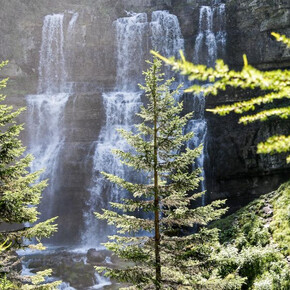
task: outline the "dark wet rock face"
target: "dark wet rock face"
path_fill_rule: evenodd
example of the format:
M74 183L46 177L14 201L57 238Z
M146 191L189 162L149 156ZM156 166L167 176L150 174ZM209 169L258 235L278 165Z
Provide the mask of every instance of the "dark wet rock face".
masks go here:
M93 249L89 249L87 253L87 262L92 264L101 263L105 262L107 256L109 256L108 253L108 251L97 251L96 249L92 248Z
M207 179L207 188L211 199L224 198L228 199L228 203L231 207L231 211L234 211L265 192L273 190L278 187L281 183L289 179L289 166L286 162L286 154L265 155L257 154L257 144L264 141L272 135L277 134L285 135L289 133L290 127L288 120L278 120L274 119L266 122L258 122L247 125L238 124L240 115L232 114L222 117L206 112L208 123L208 141L207 148L208 154L207 171L209 175ZM217 96L211 96L207 98L207 107L211 108L222 103L230 103L236 100L248 99L259 95L261 92L253 90L247 91L235 91L229 88L225 93Z

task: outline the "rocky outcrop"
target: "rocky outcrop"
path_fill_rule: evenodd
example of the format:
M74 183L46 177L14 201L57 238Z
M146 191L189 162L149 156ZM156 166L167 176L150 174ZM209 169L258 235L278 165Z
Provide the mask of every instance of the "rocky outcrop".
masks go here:
M17 107L26 105L25 96L37 93L39 56L43 19L45 15L56 13L64 13L66 29L74 13L78 13L78 19L75 28L72 42L66 43L67 63L69 74L69 82L73 83L73 89L65 111L65 149L62 153L62 166L58 171L63 177L58 190L55 213L61 213L59 221L59 239L65 239L65 243L78 243L81 230L82 217L88 195L87 187L90 179L92 150L105 119L102 92L112 90L115 84L116 74L116 51L114 21L120 17L126 16L128 11L137 12L148 12L149 18L153 10L165 9L178 16L185 41L186 58L193 59L194 42L198 31L199 7L220 1L196 0L64 0L40 0L36 1L20 0L0 0L0 17L1 21L0 38L0 59L10 59L9 65L1 72L1 76L11 78L5 92L9 97L7 101ZM228 197L232 205L238 206L242 203L261 193L272 189L287 177L287 166L280 156L260 156L256 154L256 144L274 132L289 132L289 123L273 121L269 123L255 124L245 127L237 124L237 116L219 117L207 113L208 133L207 187L211 198ZM290 56L283 45L278 44L270 35L271 30L290 36L290 8L287 0L265 0L261 1L249 0L226 0L227 22L227 53L226 62L236 69L242 65L242 54L246 53L250 63L260 68L285 68L290 66ZM212 107L219 103L232 102L240 98L248 98L253 92L229 92L207 99L207 107ZM27 144L27 135L23 133L23 140ZM24 114L21 121L27 121Z
M207 169L210 174L207 180L207 186L211 199L226 197L232 210L246 204L261 194L277 188L281 183L289 178L289 165L286 164L285 155L260 155L256 153L258 143L264 141L273 134L289 134L290 126L287 120L282 121L274 118L270 121L251 124L246 126L238 124L238 118L235 114L224 117L220 117L209 113L207 115L209 130L208 151L209 155ZM227 57L226 61L233 69L239 69L242 64L242 55L246 54L250 64L260 69L282 69L290 67L290 51L285 45L276 42L271 35L272 31L290 36L290 6L288 1L254 1L248 0L238 1L232 0L226 2L227 10ZM228 89L225 93L221 93L217 96L207 98L207 107L211 108L224 103L230 103L255 97L262 93L255 90L248 90L244 91ZM222 164L221 168L218 164Z

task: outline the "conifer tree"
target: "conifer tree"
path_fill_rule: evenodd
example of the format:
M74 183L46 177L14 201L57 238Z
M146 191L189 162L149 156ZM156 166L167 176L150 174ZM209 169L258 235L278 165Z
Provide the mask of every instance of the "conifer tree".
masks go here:
M13 107L1 103L5 100L5 96L0 95L0 195L0 243L1 247L0 266L0 286L2 283L2 289L18 289L17 281L25 280L16 269L20 261L14 251L29 247L25 241L35 239L38 241L42 238L46 238L56 231L55 218L50 219L43 222L37 223L39 213L36 207L40 203L41 193L46 185L46 181L37 182L40 172L29 173L28 168L32 160L32 155L24 155L25 148L19 138L19 134L23 129L23 125L19 124L15 120L24 109L23 107L13 112ZM52 272L48 270L31 279L27 277L26 282L30 282L34 285L27 285L25 289L36 289L38 283L44 281L43 277ZM53 283L46 286L47 288L42 285L42 289L52 289L58 283ZM7 78L0 81L0 88L4 88L7 82ZM43 245L40 244L36 245L30 245L31 248L36 248L40 249ZM8 63L3 61L0 65L0 69ZM3 282L7 287L8 283L10 288L3 288ZM16 284L12 284L13 280Z
M136 125L137 133L118 130L121 134L132 147L133 152L114 151L124 164L148 176L148 183L140 184L132 183L121 178L107 173L103 173L108 180L127 190L131 195L127 198L123 199L121 203L110 203L115 210L103 209L103 214L96 213L97 217L108 221L108 225L115 225L117 229L117 234L109 237L110 241L105 244L106 248L117 254L120 258L131 262L128 266L118 269L112 269L104 267L95 267L100 272L105 271L105 275L124 282L128 282L133 285L128 289L214 289L212 287L225 290L228 285L240 285L244 282L234 274L225 280L215 269L214 252L219 250L218 235L218 230L205 228L209 222L218 218L226 211L220 207L225 203L221 201L216 201L202 207L192 207L192 203L202 196L205 192L198 192L201 169L190 170L192 163L201 154L202 145L194 149L184 148L187 140L193 138L193 133L183 134L183 129L192 114L181 116L183 107L182 103L176 103L174 96L179 94L179 90L169 91L173 80L162 81L161 62L155 58L148 70L144 72L146 84L139 87L145 91L148 102L147 106L142 106L140 111L137 115L144 121ZM149 214L147 218L136 217L135 213L141 211Z

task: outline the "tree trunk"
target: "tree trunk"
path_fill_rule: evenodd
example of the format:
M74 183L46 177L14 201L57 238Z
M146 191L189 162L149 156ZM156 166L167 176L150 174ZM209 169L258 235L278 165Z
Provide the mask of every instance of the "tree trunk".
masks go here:
M154 209L155 207L154 212L155 218L154 222L155 228L155 255L156 285L156 289L161 289L161 274L160 251L160 239L159 218L159 202L158 179L158 173L157 169L158 161L158 148L157 135L158 131L157 126L158 116L156 94L156 83L155 74L153 74L154 76L153 84L154 112Z

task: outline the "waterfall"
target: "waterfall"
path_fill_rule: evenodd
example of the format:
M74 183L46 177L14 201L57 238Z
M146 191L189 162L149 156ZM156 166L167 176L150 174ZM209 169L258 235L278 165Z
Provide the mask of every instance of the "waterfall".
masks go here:
M201 168L202 170L201 177L202 175L203 180L200 185L200 191L206 191L205 181L205 177L204 164L206 156L206 149L205 147L207 131L207 123L204 117L205 103L205 99L203 94L194 94L196 95L190 96L191 100L190 102L193 109L191 109L194 113L193 119L189 121L185 129L185 133L194 132L194 137L186 143L188 148L193 149L197 147L201 144L203 144L204 148L202 153L196 160L195 164L193 164L194 168ZM206 202L205 199L205 195L203 195L201 201L201 205L204 206Z
M40 53L39 74L39 78L38 93L41 94L43 93L48 94L58 93L62 91L65 84L66 76L65 64L64 51L64 35L63 26L64 14L54 14L45 16L43 25L42 34L42 41Z
M216 29L216 39L218 51L217 56L218 54L218 58L224 58L226 54L225 47L226 49L226 41L227 37L226 28L226 17L225 4L223 3L215 7L216 17L216 21L215 25Z
M131 150L126 141L116 132L117 127L128 131L134 130L133 125L137 121L135 115L139 109L141 104L141 93L137 89L137 84L143 82L142 70L145 70L144 63L149 51L150 45L169 56L178 54L179 50L184 48L184 41L182 37L177 17L165 11L156 11L152 13L152 22L148 23L147 13L132 14L127 17L121 18L114 23L116 30L117 62L117 72L116 91L103 94L103 102L106 113L106 120L96 144L93 159L93 180L89 189L90 193L90 197L87 203L88 209L84 212L85 226L85 230L82 235L83 239L83 245L87 247L95 246L102 241L106 240L108 234L112 234L112 230L103 222L96 219L93 212L104 208L108 208L110 201L118 202L127 194L115 185L105 180L100 173L102 171L117 175L131 181L140 181L146 177L139 176L131 169L123 165L111 151L114 147L125 151Z
M131 170L121 163L116 156L112 153L112 149L118 149L126 151L130 149L126 142L119 134L116 130L120 128L124 129L128 131L132 129L133 119L141 104L141 97L140 93L134 92L111 92L103 94L103 101L106 113L106 123L103 127L96 143L93 158L93 175L91 185L89 189L90 193L90 197L87 203L89 209L84 212L85 226L85 231L82 236L83 245L92 247L105 240L110 231L104 222L97 220L93 213L94 211L109 207L109 202L119 202L125 192L109 181L106 181L100 172L104 171L118 176L122 178L128 179L132 174Z
M225 51L226 40L225 21L225 4L219 4L213 7L207 6L203 6L200 8L199 23L199 30L198 34L196 38L194 50L194 62L200 64L200 63L205 64L209 66L213 66L217 57L224 57Z
M136 91L138 88L138 83L142 82L143 77L142 75L148 47L147 42L148 25L146 13L138 13L128 17L120 18L115 22L117 43L117 82L116 89L120 91Z
M202 6L200 10L199 23L199 31L198 35L196 39L194 51L194 62L199 63L206 58L206 64L210 66L213 65L217 57L217 47L216 40L215 36L213 32L213 9L208 6Z
M199 31L195 41L194 54L194 62L205 64L208 66L213 66L217 57L224 57L225 55L226 36L225 23L225 4L219 3L216 2L214 7L207 6L203 6L200 8L199 23ZM201 144L204 144L203 152L199 158L197 158L196 167L203 168L206 155L206 147L207 123L204 117L205 101L203 94L196 94L193 96L192 109L195 113L193 120L190 121L185 130L187 132L193 131L195 135L193 139L189 141L187 145L191 148L195 148ZM205 184L205 174L203 169L202 174L203 180L201 183L201 190L203 191L206 189ZM201 201L202 205L205 205L205 196L203 196Z
M73 14L70 21L68 25L68 37L71 38L72 38L73 35L75 31L76 22L77 22L79 15L79 13L75 12L77 13L73 13Z
M42 30L42 42L40 52L38 95L30 95L26 97L28 109L29 146L29 151L35 158L31 166L31 171L45 170L40 179L49 179L49 185L47 189L41 205L42 214L44 218L49 218L53 213L55 195L59 185L60 155L65 138L64 133L64 111L70 95L68 94L66 82L67 78L65 55L64 15L64 14L55 14L45 16Z
M137 90L137 84L142 80L142 66L145 60L146 51L142 44L146 42L147 24L147 14L142 13L138 14L134 14L128 17L118 19L115 23L116 30L117 52L117 75L116 92L103 93L103 102L106 114L106 121L103 127L96 143L93 161L92 183L89 189L90 193L90 197L87 203L89 209L84 213L85 225L85 231L82 236L84 246L93 246L105 240L110 231L104 222L98 221L92 212L104 208L108 208L110 201L118 202L124 193L114 185L104 179L100 172L104 171L124 178L132 175L129 168L123 165L111 151L114 147L124 151L129 150L127 143L119 134L115 129L122 128L128 131L131 130L134 123L134 118L141 104L141 94Z
M153 49L157 50L161 55L168 57L172 56L179 57L179 51L182 50L184 51L184 41L179 24L177 16L171 14L167 11L154 11L152 14L152 19L150 25L151 31L152 45Z
M171 14L167 11L154 11L152 14L152 19L150 24L152 48L157 51L162 55L166 57L176 56L178 59L180 55L179 52L180 50L184 51L184 41L177 16ZM174 74L170 67L165 67L165 78L171 78ZM179 83L182 79L179 74L175 76Z

